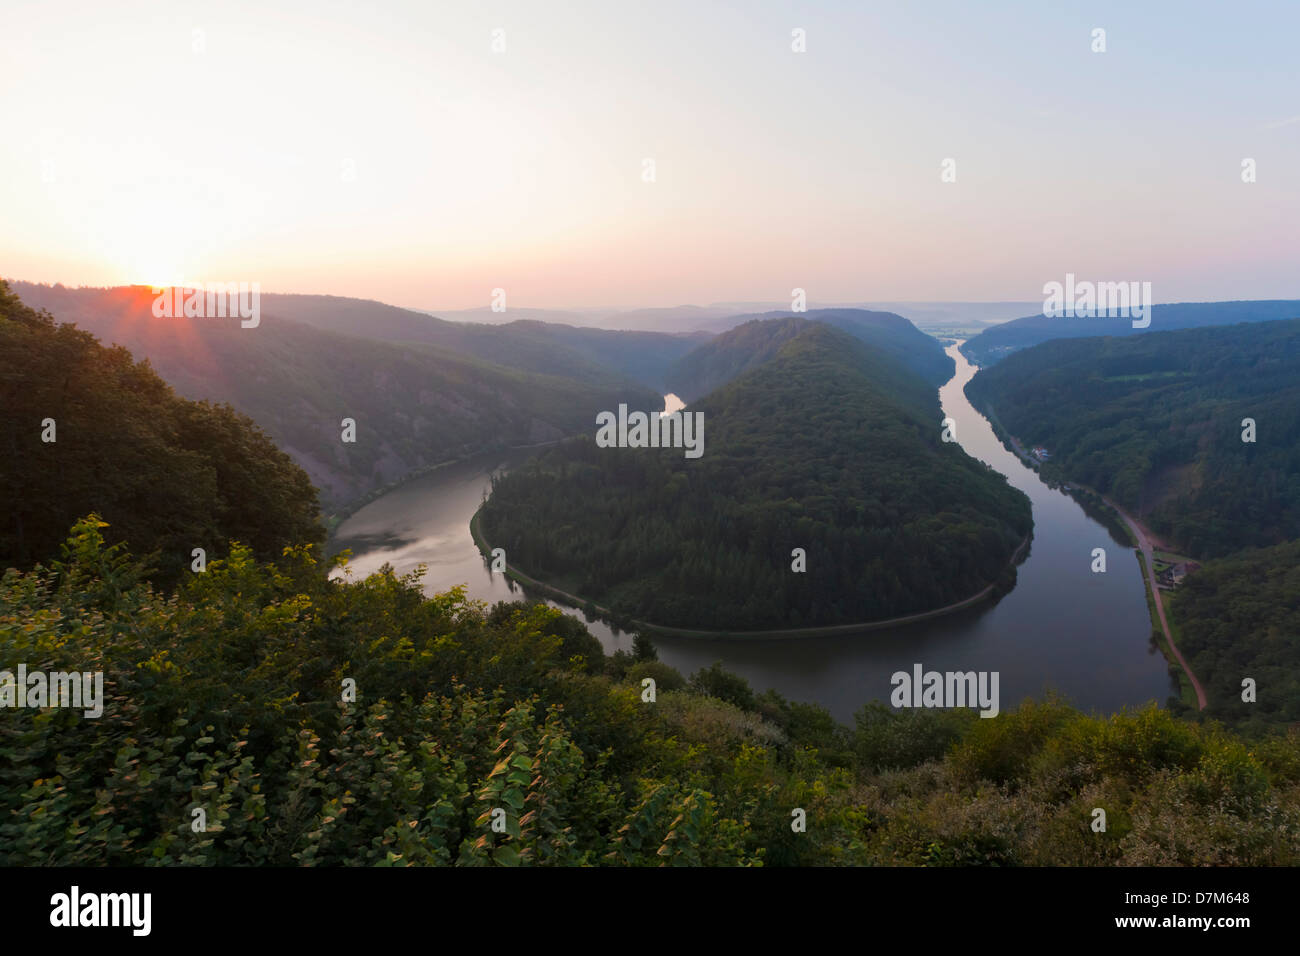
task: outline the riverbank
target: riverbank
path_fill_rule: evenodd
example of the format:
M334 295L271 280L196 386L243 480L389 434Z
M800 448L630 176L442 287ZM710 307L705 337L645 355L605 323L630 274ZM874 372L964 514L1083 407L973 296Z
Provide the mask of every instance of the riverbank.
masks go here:
M1108 714L1179 694L1177 673L1162 654L1150 653L1153 625L1141 578L1126 572L1095 576L1078 557L1078 541L1111 539L1093 511L1045 483L996 437L989 423L966 401L962 389L975 370L952 348L959 373L940 390L941 403L967 453L988 463L1031 498L1034 512L1033 536L1015 569L1015 586L952 613L896 626L808 639L716 639L647 633L663 663L687 675L720 661L759 691L773 688L788 699L820 704L850 727L864 702L875 699L888 704L891 675L920 661L941 671L998 671L1004 704L1057 692L1083 709ZM353 549L352 572L363 577L387 564L400 574L424 565L421 587L429 597L462 586L470 598L491 603L522 600L521 582L531 598L546 601L587 626L608 654L630 650L632 634L610 627L594 607L585 612L576 595L547 597L537 585L494 572L471 533L471 521L491 488L491 473L514 468L540 450L521 450L494 460L489 455L408 484L361 510L339 528L332 546ZM562 590L582 592L578 580L554 581ZM530 570L522 553L514 556L521 569ZM1127 542L1126 532L1118 531L1115 541ZM974 582L967 595L985 589Z
M1172 627L1167 619L1160 591L1156 584L1153 552L1154 548L1144 526L1113 502L1102 497L1130 527L1138 542L1138 549L1143 568L1144 580L1147 586L1148 598L1152 601L1168 646L1170 651L1190 682L1198 710L1204 710L1207 705L1207 699L1204 689L1174 641Z
M341 524L364 507L378 499L413 482L454 466L470 462L479 457L545 447L560 443L573 435L544 442L512 446L503 446L483 449L454 458L420 467L385 485L349 502L323 519L327 532L327 544Z
M742 639L747 640L775 640L842 635L888 629L949 615L978 604L991 596L1001 582L993 582L978 593L964 600L936 609L879 621L805 628L752 631L720 631L678 628L636 620L627 620L633 628L655 635L712 640ZM610 609L531 577L510 564L507 559L505 573L513 580L576 609L597 615L615 623L622 618ZM470 520L471 535L481 554L490 559L492 549L482 532L480 524L481 507ZM1007 569L1014 569L1032 539L1032 532L1021 541L1009 560Z
M1082 491L1104 503L1118 520L1118 526L1124 530L1139 558L1139 566L1143 579L1153 634L1162 635L1162 640L1157 643L1179 682L1180 698L1187 706L1203 711L1207 705L1207 698L1203 687L1177 646L1173 633L1174 629L1167 617L1159 589L1156 583L1153 552L1156 544L1166 549L1167 544L1153 535L1140 521L1103 494L1083 484L1073 482L1063 485L1066 492ZM990 406L982 410L998 438L1028 465L1036 470L1040 470L1040 462L1026 452L1018 441L1007 431L998 418L995 409Z

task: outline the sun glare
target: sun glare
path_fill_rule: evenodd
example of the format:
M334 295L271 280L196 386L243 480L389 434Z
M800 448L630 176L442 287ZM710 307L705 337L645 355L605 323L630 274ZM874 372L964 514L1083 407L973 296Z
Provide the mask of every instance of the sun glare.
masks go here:
M186 279L175 257L164 257L142 256L124 268L124 274L129 284L150 286L153 290L176 286L185 287Z
M191 249L184 233L149 216L123 214L113 216L100 233L100 241L105 247L104 254L114 274L123 282L136 285L148 285L154 288L182 285L187 278L192 281L194 277L187 275Z

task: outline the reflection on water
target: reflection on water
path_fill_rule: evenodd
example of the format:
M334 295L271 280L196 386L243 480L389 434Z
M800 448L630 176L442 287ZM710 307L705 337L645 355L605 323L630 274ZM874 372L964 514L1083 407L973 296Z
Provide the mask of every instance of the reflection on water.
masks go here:
M507 452L482 455L443 468L409 482L360 509L340 525L330 543L331 552L351 549L350 571L354 577L364 577L389 563L398 574L404 574L423 564L427 567L423 581L425 594L433 594L457 585L466 585L470 597L490 603L524 599L522 589L503 575L490 573L469 532L469 522L490 487L491 474L517 465L537 453L538 449L521 449ZM593 621L588 625L610 651L615 646L630 648L631 636L617 635L601 622Z
M685 408L685 404L675 393L668 393L664 396L665 406L663 414L670 414Z
M888 631L776 641L654 639L661 660L688 674L718 659L760 690L773 687L789 698L820 703L844 722L868 699L888 700L891 673L922 663L927 670L999 671L1003 710L1052 688L1085 709L1109 711L1154 700L1162 703L1175 690L1163 658L1150 643L1151 628L1137 556L1064 493L1052 489L998 441L987 421L972 408L961 390L975 371L953 346L947 351L957 362L957 375L939 391L944 415L956 421L956 437L967 452L992 466L1032 499L1035 527L1029 556L1019 567L1016 589L995 604L987 603L951 616ZM467 528L486 491L493 471L514 466L536 451L522 450L464 461L410 482L364 507L340 526L331 547L353 549L352 572L362 576L389 562L399 574L426 563L425 590L430 594L464 583L472 597L489 602L520 599L520 589L500 575L490 574ZM631 637L596 621L588 625L607 650L630 649ZM1107 548L1108 573L1091 573L1091 549ZM684 407L670 394L667 411Z

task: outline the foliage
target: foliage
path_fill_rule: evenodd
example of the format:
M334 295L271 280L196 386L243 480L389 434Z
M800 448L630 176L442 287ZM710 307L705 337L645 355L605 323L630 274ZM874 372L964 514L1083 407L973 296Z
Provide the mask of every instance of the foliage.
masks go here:
M1151 333L1212 326L1234 326L1240 323L1274 321L1300 317L1300 300L1253 300L1220 302L1160 304L1153 306L1148 314L1150 325L1146 328L1134 328L1132 316L1079 315L1050 317L1041 314L992 325L966 341L961 350L973 363L988 367L1017 351L1057 339L1108 337L1144 337Z
M461 342L460 325L373 303L313 296L263 296L263 314L256 328L241 328L238 320L152 317L153 293L142 287L73 290L25 284L19 286L28 302L47 306L57 315L143 358L182 395L226 403L252 418L309 473L327 507L341 506L420 469L479 452L554 440L590 429L596 409L616 407L621 400L647 405L662 402L659 393L598 368L557 341L554 347L536 351L531 344L541 333L524 335L481 325L472 339ZM341 442L341 420L347 416L356 422L356 442ZM665 335L677 356L689 344ZM629 352L645 344L634 337L622 341ZM474 354L451 350L459 345L473 346ZM450 337L431 334L439 328L450 331ZM389 318L395 313L402 319L395 328ZM383 340L404 335L414 340ZM514 360L525 368L506 368Z
M667 387L686 402L692 402L726 384L743 373L775 357L786 343L803 332L813 321L837 328L865 344L875 353L888 358L893 364L910 371L936 389L953 376L956 367L938 340L920 331L906 319L894 313L851 309L816 309L797 314L772 312L729 320L740 323L679 359L667 371Z
M735 631L856 623L929 610L968 598L999 578L1031 525L1029 502L1000 475L941 438L941 414L934 392L924 381L833 328L810 323L772 358L689 409L703 414L705 443L703 457L689 459L677 448L598 448L590 438L565 443L498 479L479 519L486 538L527 574L637 620L663 625ZM793 548L806 550L807 573L791 571Z
M1300 720L1300 540L1268 548L1247 550L1227 558L1209 562L1184 580L1172 597L1171 612L1178 624L1180 649L1205 684L1209 715L1233 724L1258 726L1270 723L1295 723ZM1244 678L1256 681L1256 701L1249 703L1242 700Z
M25 567L55 558L69 526L80 516L95 510L108 521L115 541L128 541L140 553L158 552L156 573L160 580L173 581L190 565L194 547L214 554L238 538L261 559L276 557L285 545L323 541L315 490L303 471L248 419L227 406L183 400L144 363L135 363L126 349L102 347L91 335L25 307L0 279L0 428L8 442L0 459L0 485L5 493L4 519L0 521L0 567ZM54 442L43 441L44 419L54 419Z
M648 677L654 680L657 692L662 691L678 690L687 686L687 681L677 670L657 660L651 661L640 661L633 664L626 670L626 680L639 687L643 679Z
M1300 323L1300 319L1105 339L1054 341L1017 354L978 374L966 388L976 407L992 408L1005 428L1027 445L1045 445L1063 476L1090 485L1150 521L1151 527L1197 558L1219 557L1248 546L1265 546L1300 537ZM1244 417L1257 423L1256 442L1242 441Z
M984 720L970 713L892 712L876 704L862 711L855 732L835 726L823 709L752 692L744 682L712 667L694 676L694 690L661 690L656 704L641 703L637 687L604 676L604 661L579 654L569 618L540 604L476 605L458 589L426 599L417 573L398 578L388 568L357 582L319 562L314 547L290 548L275 562L259 562L240 544L168 595L155 590L122 546L105 543L103 523L93 516L75 524L60 561L0 580L0 659L40 670L102 670L107 706L99 719L68 709L7 708L0 734L0 865L874 865L1300 864L1300 734L1250 741L1149 708L1095 719L1052 700ZM1092 808L1107 809L1107 833L1089 831ZM340 694L346 676L357 681L355 702ZM806 833L790 827L796 809L806 813ZM195 810L206 813L206 829L195 829Z
M1005 428L1024 442L1045 445L1053 457L1043 472L1095 487L1202 562L1168 599L1178 644L1207 691L1207 715L1237 725L1257 727L1300 720L1300 609L1300 544L1300 319L1110 338L1051 342L1022 351L979 373L966 388L973 402L994 412ZM1242 702L1242 679L1256 680L1257 701ZM1254 419L1256 442L1242 441L1243 420Z

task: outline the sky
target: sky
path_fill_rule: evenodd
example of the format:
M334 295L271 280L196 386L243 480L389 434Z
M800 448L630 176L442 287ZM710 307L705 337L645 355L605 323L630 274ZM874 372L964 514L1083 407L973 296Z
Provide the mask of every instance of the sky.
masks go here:
M789 299L801 287L810 301L1037 300L1050 280L1150 281L1155 301L1300 298L1300 3L722 2L328 2L120 3L3 0L5 49L0 65L0 277L83 286L256 280L264 291L345 294L428 310L486 307L499 287L510 306L641 307ZM1255 182L1242 182L1245 159L1255 160ZM1105 30L1105 52L1094 52L1094 30Z

